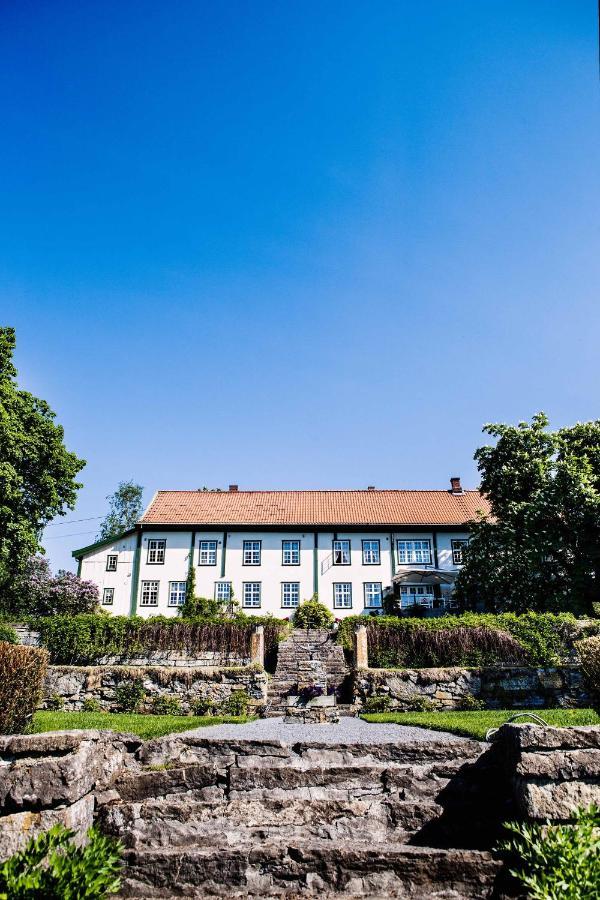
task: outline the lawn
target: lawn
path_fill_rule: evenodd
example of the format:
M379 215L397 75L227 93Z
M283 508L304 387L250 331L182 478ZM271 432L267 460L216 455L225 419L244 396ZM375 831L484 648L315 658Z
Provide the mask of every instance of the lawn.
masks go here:
M110 730L135 734L144 739L152 738L175 732L185 731L196 728L225 723L240 724L252 720L248 717L237 717L154 715L146 715L130 713L98 713L51 711L39 711L35 713L28 733L39 733L58 730L89 729Z
M481 740L485 739L488 729L498 727L518 713L526 712L537 715L550 725L563 727L567 726L600 725L600 717L593 709L556 709L516 710L490 710L461 712L457 711L437 712L408 712L363 714L362 717L365 721L373 723L392 723L422 727L440 731L444 731ZM528 719L520 719L516 722L525 723Z

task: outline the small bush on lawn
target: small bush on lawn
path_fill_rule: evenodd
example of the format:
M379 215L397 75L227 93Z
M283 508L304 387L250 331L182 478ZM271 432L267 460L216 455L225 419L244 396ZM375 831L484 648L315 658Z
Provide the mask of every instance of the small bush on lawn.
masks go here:
M182 715L181 703L177 697L161 696L153 698L151 706L153 715Z
M369 713L377 713L389 711L391 705L391 701L389 695L385 694L383 695L378 695L372 696L366 699L362 707L362 712Z
M231 692L230 696L220 704L219 713L223 715L239 716L243 716L247 715L248 707L250 699L246 690L242 689Z
M93 698L87 698L83 701L82 708L83 712L94 713L100 713L105 711L100 702L97 698L91 697Z
M19 640L16 632L14 628L6 623L0 621L0 642L7 642L13 644L19 644Z
M510 871L527 888L527 896L535 900L597 900L599 894L600 876L600 808L593 806L586 810L577 810L574 824L552 825L509 823L505 827L515 836L504 843L501 848L522 864Z
M55 825L48 831L30 839L25 847L0 865L0 900L32 900L37 897L49 900L102 900L110 894L116 894L120 887L120 873L122 845L93 828L88 831L88 843L80 848L73 843L75 833L61 825Z
M127 679L120 683L115 690L115 697L119 710L123 712L135 712L138 708L146 695L142 679L138 678Z
M311 599L300 604L295 613L293 620L293 624L295 628L318 629L323 629L332 628L334 621L334 616L332 612L318 600L316 593Z
M0 734L8 734L21 733L26 726L41 698L49 654L44 650L32 647L0 642Z

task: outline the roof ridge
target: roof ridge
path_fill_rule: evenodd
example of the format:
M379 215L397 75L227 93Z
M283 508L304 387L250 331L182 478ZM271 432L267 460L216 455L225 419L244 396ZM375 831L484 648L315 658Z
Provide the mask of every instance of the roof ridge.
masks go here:
M317 489L308 488L304 489L242 489L235 491L224 490L218 491L201 491L193 489L160 489L156 491L153 500L158 494L171 493L176 493L198 495L209 494L213 496L221 495L252 494L297 493L362 493L368 494L381 493L434 493L447 494L458 497L468 493L482 493L476 488L465 488L459 493L453 493L450 489L442 488L376 488L372 489L364 488L343 488Z

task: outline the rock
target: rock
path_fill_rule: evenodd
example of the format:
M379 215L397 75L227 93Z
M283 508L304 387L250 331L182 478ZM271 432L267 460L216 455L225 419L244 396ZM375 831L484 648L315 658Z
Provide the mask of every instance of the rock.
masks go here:
M515 784L517 802L523 815L534 820L567 821L573 818L574 811L579 807L587 807L593 804L600 805L600 781L591 782L587 781L567 781L563 782L541 781L532 782L522 779L518 779Z
M93 825L94 799L90 793L69 806L35 811L27 810L0 817L0 862L23 848L29 839L59 823L75 831L79 841L83 841L86 832Z

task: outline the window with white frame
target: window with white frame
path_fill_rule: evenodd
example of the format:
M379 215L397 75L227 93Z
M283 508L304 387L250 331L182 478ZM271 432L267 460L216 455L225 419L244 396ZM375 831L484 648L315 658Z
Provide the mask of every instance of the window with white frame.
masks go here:
M158 605L159 581L157 580L150 580L141 582L141 591L140 606L144 606L146 607Z
M464 547L468 544L468 540L464 539L452 539L451 542L452 555L452 559L453 565L462 565L463 561L463 553Z
M261 582L245 582L243 585L243 607L250 608L260 608L261 604Z
M114 588L104 588L103 592L102 601L102 605L113 605L114 599Z
M334 583L333 587L334 595L334 609L347 609L352 608L352 587L351 583Z
M243 565L251 566L252 565L257 566L261 564L261 541L247 540L243 542Z
M215 600L222 602L228 602L231 598L231 582L215 582Z
M380 540L367 539L362 541L363 565L380 565Z
M333 565L350 565L351 560L350 555L350 540L333 540Z
M106 562L106 572L117 572L118 555L116 554L108 554Z
M202 566L214 566L217 562L217 540L201 540L199 543L199 560L198 564Z
M414 563L427 565L431 563L431 547L429 539L422 539L418 540L398 540L397 544L398 564Z
M176 607L181 606L185 603L186 589L186 581L171 581L169 584L169 594L168 605L171 607Z
M365 608L376 608L378 609L382 607L382 583L376 582L366 582L364 585L364 604Z
M433 587L426 585L408 585L401 585L400 592L401 604L401 608L408 608L416 605L431 608L433 607L434 598Z
M299 606L300 592L300 583L293 582L295 583L282 583L281 604L282 608L295 608Z
M149 539L148 541L147 564L164 564L165 558L166 539Z
M300 540L282 540L282 565L300 565Z

